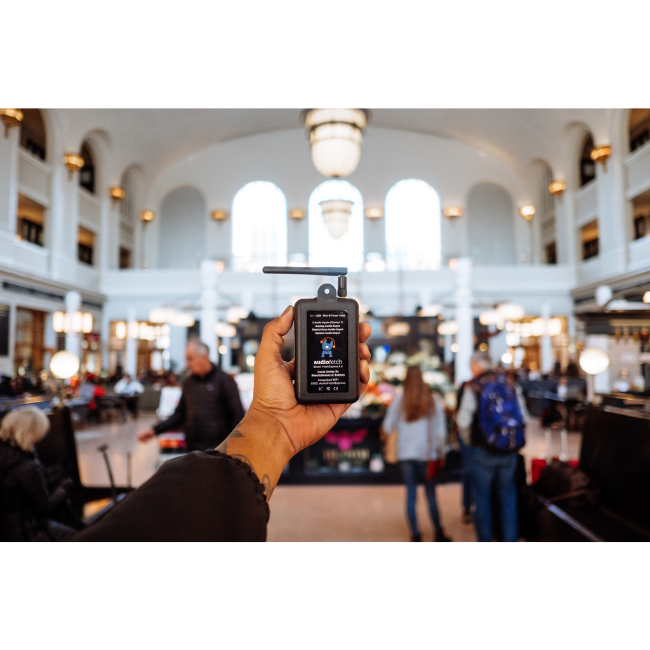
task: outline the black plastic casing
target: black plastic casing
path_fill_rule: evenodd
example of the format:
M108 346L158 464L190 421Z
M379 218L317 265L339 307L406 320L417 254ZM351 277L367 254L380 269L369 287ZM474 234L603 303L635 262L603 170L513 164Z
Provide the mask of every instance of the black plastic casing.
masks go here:
M338 298L336 288L329 284L324 284L319 289L317 299L299 299L294 306L295 355L295 392L298 403L303 404L325 403L332 404L350 404L356 402L359 397L359 308L356 300L344 298ZM308 393L308 353L307 349L308 335L308 315L310 311L324 312L331 311L346 311L348 315L347 353L348 392L343 393Z

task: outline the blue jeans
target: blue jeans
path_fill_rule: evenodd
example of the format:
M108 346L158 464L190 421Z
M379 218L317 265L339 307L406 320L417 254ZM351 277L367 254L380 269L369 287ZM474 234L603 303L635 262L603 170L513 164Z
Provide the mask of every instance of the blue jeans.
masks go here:
M463 489L462 494L462 504L464 512L468 513L470 510L472 502L471 493L471 456L473 449L473 447L466 445L459 437L458 439L462 462L462 485Z
M419 535L419 530L417 525L416 510L416 503L417 487L419 483L424 483L427 498L429 506L430 515L436 531L442 531L440 522L435 490L436 480L426 481L426 471L427 461L406 460L399 463L405 485L407 490L406 509L408 520L412 535Z
M515 477L517 462L517 453L502 454L492 453L480 447L472 447L471 476L472 495L475 505L474 519L479 542L493 542L493 531L492 494L494 488L500 506L503 537L503 541L518 541L517 491Z

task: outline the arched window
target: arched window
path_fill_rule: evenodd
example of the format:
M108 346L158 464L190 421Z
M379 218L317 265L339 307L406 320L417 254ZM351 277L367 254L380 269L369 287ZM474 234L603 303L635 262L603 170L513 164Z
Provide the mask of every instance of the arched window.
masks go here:
M41 113L38 109L21 109L23 113L23 119L20 125L20 146L35 156L42 160L46 160L46 134L45 125Z
M241 188L234 198L232 214L233 228L233 264L236 271L260 271L264 265L285 265L287 261L287 203L284 194L275 184L265 181L254 181Z
M342 266L347 267L349 271L361 271L363 264L364 247L363 230L363 199L358 189L345 180L327 180L314 189L310 197L308 206L309 232L309 265L314 266ZM347 232L339 238L334 237L328 232L323 216L322 207L318 204L323 201L339 199L353 202L347 228Z
M634 151L645 144L650 138L650 109L632 109L630 113L629 126L629 131L630 151Z
M412 179L397 182L388 192L385 203L385 215L387 266L388 270L429 270L439 268L441 259L440 214L440 204L438 195L433 188L424 181Z
M92 154L88 145L84 142L82 145L81 155L85 163L79 173L79 185L94 194L95 192L95 168Z
M581 154L580 165L580 185L581 187L585 185L596 177L595 163L591 158L591 152L594 147L594 143L591 134L586 136Z
M514 210L512 200L509 193L502 186L492 183L483 183L471 189L467 201L467 225L469 252L478 265L500 265L515 264Z

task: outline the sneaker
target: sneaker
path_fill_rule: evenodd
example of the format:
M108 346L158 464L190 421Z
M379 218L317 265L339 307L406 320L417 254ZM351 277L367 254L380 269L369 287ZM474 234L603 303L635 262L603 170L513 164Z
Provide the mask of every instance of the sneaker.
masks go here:
M411 535L411 541L414 542L421 542L421 534Z
M442 530L437 530L435 533L434 541L437 542L452 542L451 538L447 537Z

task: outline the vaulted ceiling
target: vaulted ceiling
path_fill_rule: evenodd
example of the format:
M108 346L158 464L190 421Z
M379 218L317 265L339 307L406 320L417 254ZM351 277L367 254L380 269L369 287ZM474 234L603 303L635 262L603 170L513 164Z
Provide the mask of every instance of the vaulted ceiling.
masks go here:
M150 176L173 162L196 151L213 144L270 131L302 128L299 109L64 109L59 112L68 124L68 146L76 146L87 132L100 129L108 135L111 149L119 165L141 164ZM387 128L438 136L463 142L501 158L516 168L524 170L538 157L554 165L561 159L562 142L568 125L578 122L585 124L594 132L596 143L607 133L608 109L371 109L372 115L367 137L372 137L372 129Z

